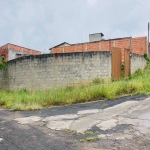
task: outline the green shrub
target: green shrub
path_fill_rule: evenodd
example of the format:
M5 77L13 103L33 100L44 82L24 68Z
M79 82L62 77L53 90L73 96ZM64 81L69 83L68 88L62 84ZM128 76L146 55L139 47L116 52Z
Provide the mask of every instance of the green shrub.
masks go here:
M6 68L6 63L4 62L0 62L0 70L2 70Z
M103 84L104 82L104 80L99 78L95 78L93 81L93 84Z
M150 62L150 59L146 53L145 52L144 57L148 62Z

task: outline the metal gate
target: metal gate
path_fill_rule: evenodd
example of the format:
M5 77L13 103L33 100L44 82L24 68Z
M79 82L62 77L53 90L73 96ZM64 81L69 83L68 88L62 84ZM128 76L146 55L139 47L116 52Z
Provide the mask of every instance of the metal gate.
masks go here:
M117 80L121 78L121 71L122 57L121 48L113 47L111 48L112 54L112 78L113 80Z
M124 64L125 68L124 69L124 73L125 77L128 77L130 74L130 50L128 49L124 49Z

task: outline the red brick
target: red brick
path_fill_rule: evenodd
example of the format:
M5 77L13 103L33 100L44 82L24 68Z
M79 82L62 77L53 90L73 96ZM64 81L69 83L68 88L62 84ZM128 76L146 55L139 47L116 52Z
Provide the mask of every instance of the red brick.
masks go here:
M12 50L24 52L30 54L36 55L40 55L41 53L41 52L34 50L30 49L15 45L11 44L7 44L5 45L0 47L0 57L2 55L6 55L6 59L8 62L8 50L11 49Z
M64 47L64 53L70 53L75 52L75 46L68 46Z
M116 39L98 42L85 43L73 45L71 46L67 46L64 48L64 52L67 53L75 52L94 51L110 51L111 49L111 47L117 47L122 49L122 59L124 59L124 49L129 48L129 44L131 43L131 52L134 53L142 55L145 53L146 53L147 45L147 38L145 37L140 37L136 38L131 38L131 40L130 42L130 38L118 39ZM54 49L50 52L53 53L63 53L62 49L61 47L61 51L58 47L56 48L52 48Z

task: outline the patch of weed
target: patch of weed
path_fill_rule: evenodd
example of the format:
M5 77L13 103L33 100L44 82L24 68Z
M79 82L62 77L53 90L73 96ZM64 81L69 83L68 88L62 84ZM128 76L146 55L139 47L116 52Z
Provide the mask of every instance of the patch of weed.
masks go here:
M85 139L87 140L85 141L96 141L101 139L98 137L89 137Z
M97 137L88 137L85 139L80 139L80 142L85 142L96 141L100 140L100 138L96 136Z
M80 139L80 142L86 142L86 140L84 139Z
M91 131L87 131L83 134L88 135L92 135L95 134Z

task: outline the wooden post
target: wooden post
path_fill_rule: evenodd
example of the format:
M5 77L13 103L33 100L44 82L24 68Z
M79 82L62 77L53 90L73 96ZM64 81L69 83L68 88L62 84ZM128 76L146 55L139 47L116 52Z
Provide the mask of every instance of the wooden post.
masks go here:
M149 35L150 23L148 23L148 39L147 52L148 57L149 55Z

